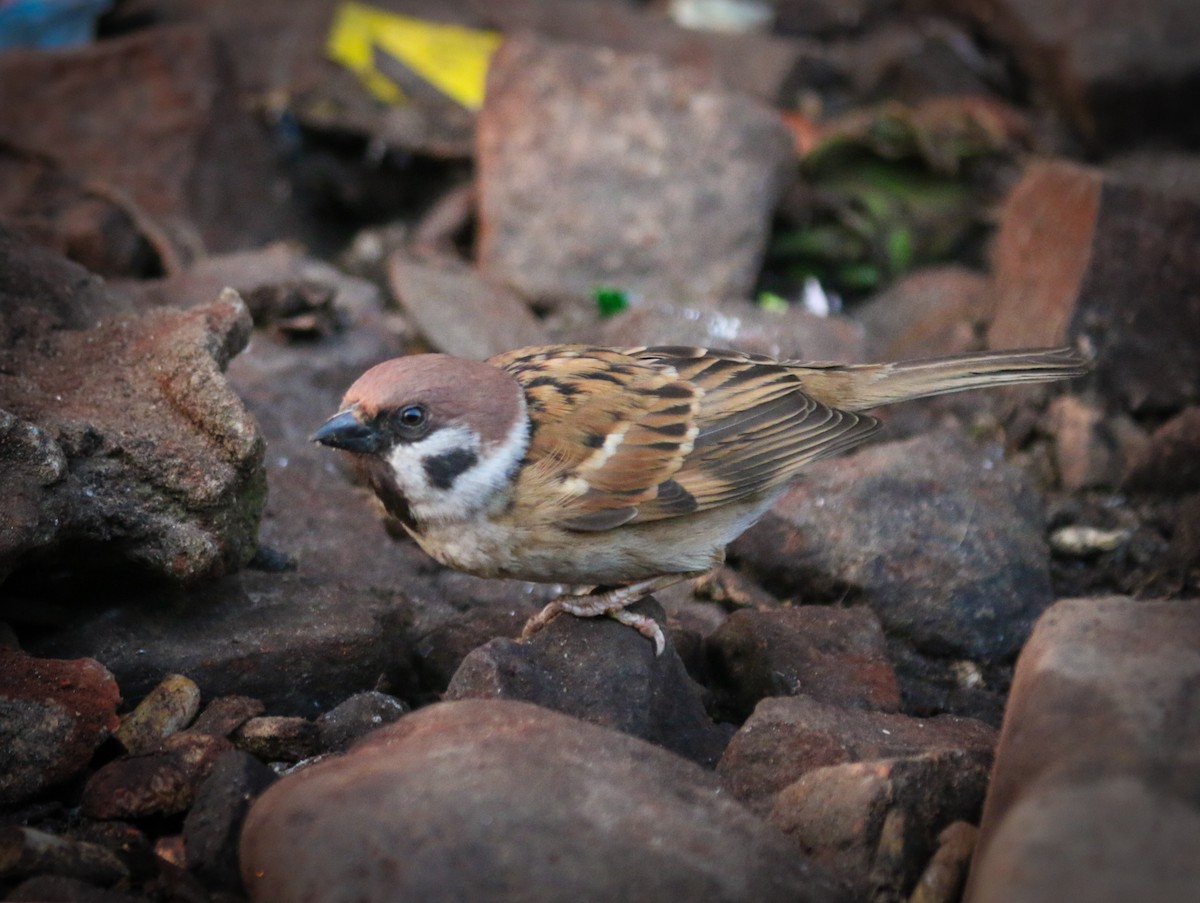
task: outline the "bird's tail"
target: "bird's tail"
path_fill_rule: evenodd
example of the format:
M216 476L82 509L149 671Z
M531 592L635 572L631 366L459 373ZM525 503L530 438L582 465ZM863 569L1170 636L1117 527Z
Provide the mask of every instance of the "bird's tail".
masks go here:
M903 362L878 364L813 366L814 394L844 409L858 411L903 401L979 388L1023 383L1046 382L1082 376L1090 370L1090 361L1073 348L1060 348L1011 351L988 351Z

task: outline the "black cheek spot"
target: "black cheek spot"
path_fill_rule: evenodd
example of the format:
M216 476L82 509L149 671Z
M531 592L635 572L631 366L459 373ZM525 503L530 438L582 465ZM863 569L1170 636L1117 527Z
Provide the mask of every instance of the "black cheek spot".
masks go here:
M433 486L441 490L449 490L461 474L475 465L478 461L478 457L474 451L467 449L455 449L441 454L432 456L424 459L422 465L426 475Z
M582 441L588 447L594 449L598 449L602 447L606 440L606 435L595 431L589 431L584 434Z

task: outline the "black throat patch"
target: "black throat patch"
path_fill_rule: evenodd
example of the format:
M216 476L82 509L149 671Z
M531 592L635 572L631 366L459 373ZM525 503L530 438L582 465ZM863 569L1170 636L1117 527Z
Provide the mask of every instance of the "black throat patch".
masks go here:
M449 490L461 474L475 465L478 461L478 456L474 451L467 449L454 449L449 451L423 459L422 466L429 481L436 488L442 490Z

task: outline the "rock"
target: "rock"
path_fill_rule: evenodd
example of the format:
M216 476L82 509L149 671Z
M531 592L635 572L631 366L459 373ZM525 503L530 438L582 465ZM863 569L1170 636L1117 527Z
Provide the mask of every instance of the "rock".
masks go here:
M249 753L231 750L218 757L208 778L199 786L194 803L184 819L182 834L185 847L187 868L207 883L226 891L241 892L241 882L238 864L238 844L244 818L254 800L277 779L274 772Z
M939 750L950 750L972 755L988 756L995 742L995 729L973 719L945 715L921 720L901 714L844 709L798 696L765 699L731 740L717 768L724 786L750 809L765 816L772 810L779 792L814 769L846 763L917 755Z
M445 693L445 700L504 699L529 702L644 739L704 765L715 765L727 740L727 732L715 726L705 711L701 688L693 682L669 641L665 653L656 656L652 642L629 628L605 617L582 619L562 614L525 643L496 638L467 655ZM665 615L651 596L630 608L651 616L662 625Z
M163 278L132 281L117 280L111 283L112 291L139 309L165 305L188 308L208 303L226 287L233 287L246 301L256 325L261 328L269 325L272 309L264 309L263 301L286 292L330 295L334 315L351 321L371 317L383 303L379 289L367 280L351 276L326 263L305 255L291 244L277 242L255 250L210 255L191 264L186 270Z
M129 876L128 868L110 851L100 845L58 836L27 827L7 825L0 828L0 880L10 881L43 873L49 873L103 885L112 885Z
M732 613L706 641L708 672L725 709L736 722L745 720L759 701L768 696L804 695L821 702L847 707L889 711L899 710L900 696L896 675L887 657L886 643L878 618L866 607L801 606L767 611L743 610Z
M807 901L844 899L827 877L726 796L704 770L643 741L534 706L510 701L471 700L431 705L373 733L344 757L319 763L276 783L257 800L247 817L241 844L242 875L251 900L292 901L346 895L365 902L428 896L475 900L576 901L627 899L782 900Z
M316 724L304 718L293 716L260 716L249 719L238 728L231 739L241 749L264 761L297 762L321 752L320 731Z
M0 300L5 320L15 316L17 310L24 310L26 316L36 316L44 327L68 329L87 329L106 318L132 312L132 305L117 292L112 291L104 280L58 253L30 239L23 234L0 225ZM4 330L2 344L10 345L9 327ZM215 294L204 299L210 302Z
M776 200L795 162L790 139L773 110L715 84L712 78L690 68L668 68L652 57L517 38L507 41L493 59L477 132L479 187L479 259L485 276L508 284L530 299L590 299L599 286L613 286L640 298L678 302L748 296L757 277Z
M1063 395L1052 399L1048 411L1051 431L1054 437L1055 461L1063 488L1070 492L1090 488L1118 486L1130 463L1138 457L1146 443L1145 433L1133 420L1120 413L1106 416L1099 406L1074 395Z
M201 696L199 687L189 678L177 674L168 676L145 697L134 710L124 717L115 735L127 752L134 754L148 751L159 745L166 737L187 727L199 713Z
M769 821L793 839L804 853L840 877L862 900L906 900L936 848L939 833L952 822L978 819L987 785L991 751L941 750L908 757L842 764L813 769L780 792L769 816Z
M730 300L712 308L651 303L639 304L603 322L596 331L595 340L604 345L625 346L685 344L734 349L798 360L831 360L861 362L866 360L862 327L847 317L838 316L820 317L792 304L786 311L767 310L748 302Z
M889 633L904 637L919 650L936 655L999 658L1018 650L1037 616L1052 600L1040 499L1023 471L991 452L945 431L909 440L873 446L850 456L818 462L804 471L804 479L786 494L767 517L731 545L731 554L769 587L805 601L840 601L871 606Z
M6 901L24 901L24 903L46 903L50 901L57 903L140 903L145 898L110 889L100 888L94 885L77 879L48 875L38 875L21 883L6 895Z
M1106 901L1149 899L1171 903L1193 899L1200 875L1194 847L1200 824L1195 801L1200 790L1200 652L1200 614L1193 600L1141 600L1112 596L1060 601L1042 617L1019 660L997 750L994 774L983 814L979 843L964 899L969 903L1019 899L1029 903L1067 899Z
M939 847L920 878L909 899L909 903L956 903L961 899L971 858L974 851L979 831L974 825L964 822L953 822L939 836Z
M165 237L158 250L165 253L164 268L171 273L206 247L221 250L253 245L291 223L301 210L274 190L279 180L273 149L246 106L239 104L207 28L197 25L149 28L59 53L9 53L0 58L0 107L7 112L0 126L0 139L59 161L63 168L98 186L97 193L125 197L137 216ZM50 108L60 115L45 115Z
M250 697L240 696L219 696L211 701L203 710L192 725L192 730L217 736L228 737L249 719L263 713L266 708L261 701Z
M209 305L186 312L163 310L144 315L112 318L91 329L54 331L0 350L0 407L37 430L21 427L54 457L65 458L65 473L35 478L23 497L36 499L38 524L54 523L53 531L21 531L16 543L0 545L0 576L30 556L69 543L85 545L101 553L87 557L97 565L136 564L177 582L195 582L239 567L253 555L263 502L263 439L258 427L220 372L249 339L250 319L240 299L232 292Z
M1026 74L1043 103L1049 102L1085 141L1108 148L1156 138L1192 144L1197 136L1196 123L1189 121L1189 99L1200 70L1200 14L1188 0L1159 0L1100 11L1085 0L1063 0L1050 4L1029 0L976 3L960 0L939 0L934 8L971 24L994 45L1005 47Z
M319 731L320 748L329 751L344 751L356 740L382 726L393 722L409 712L409 706L395 697L376 691L366 691L352 696L317 718L315 723Z
M929 266L906 274L856 309L856 319L863 324L867 337L867 357L874 361L906 360L972 351L981 348L980 334L991 313L991 298L988 292L989 282L984 275L960 265Z
M1177 494L1200 491L1200 405L1187 408L1155 430L1130 464L1124 480L1124 487L1129 490L1150 491Z
M493 26L508 34L531 31L549 38L622 52L654 55L668 65L686 65L698 68L710 76L770 104L787 104L808 70L829 65L829 53L818 43L758 33L723 33L678 27L664 17L621 3L562 4L553 0L508 0L499 4L475 5Z
M68 661L35 658L14 649L0 648L0 805L9 806L31 799L50 787L76 775L86 767L98 747L120 724L115 710L122 697L112 674L96 661L88 659Z
M1121 183L1097 169L1052 161L1032 164L1006 200L993 250L993 279L997 310L987 336L991 348L1051 346L1081 339L1096 352L1095 381L1116 406L1139 412L1169 411L1200 399L1200 311L1191 288L1200 278L1200 267L1192 250L1200 239L1200 204L1185 197L1166 195L1139 185Z
M518 295L503 287L490 284L475 271L451 258L415 257L398 251L388 258L388 279L394 295L435 350L463 358L482 360L504 351L548 342L546 331Z
M198 787L211 772L218 757L233 747L227 739L191 731L184 731L168 736L155 751L117 759L99 768L87 781L81 797L81 810L87 817L101 819L141 818L185 813L192 804Z

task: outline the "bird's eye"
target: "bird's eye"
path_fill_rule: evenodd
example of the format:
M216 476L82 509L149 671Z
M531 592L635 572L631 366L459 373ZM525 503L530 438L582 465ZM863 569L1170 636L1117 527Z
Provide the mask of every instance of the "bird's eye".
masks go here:
M394 416L394 421L402 434L408 438L416 438L424 434L429 422L429 413L427 408L420 404L409 404L399 409Z

